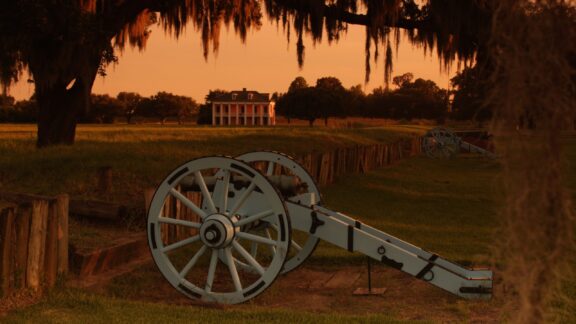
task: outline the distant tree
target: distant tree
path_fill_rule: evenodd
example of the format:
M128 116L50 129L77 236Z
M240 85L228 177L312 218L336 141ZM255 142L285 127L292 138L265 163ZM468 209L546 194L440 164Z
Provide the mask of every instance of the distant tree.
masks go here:
M191 97L180 96L165 92L159 92L150 98L146 98L139 103L138 112L144 116L151 117L158 117L163 125L168 118L176 118L179 124L181 123L183 119L190 116L197 111L198 107L197 103Z
M346 115L344 100L346 94L346 90L339 79L332 77L323 77L316 80L316 92L318 96L317 105L321 115L325 122L327 126L329 117L342 117Z
M491 118L492 114L492 109L484 104L487 94L486 78L480 76L479 68L475 67L473 68L466 68L454 76L451 80L451 85L455 88L451 114L452 118L459 120L472 120L476 121L480 124L485 121Z
M304 77L298 76L292 81L288 89L288 93L291 93L299 89L301 89L309 87L309 86Z
M362 89L362 86L360 84L351 87L346 91L345 110L346 116L366 116L366 96Z
M109 124L114 122L115 117L122 115L122 104L115 98L108 95L99 95L91 94L91 102L90 109L84 117L83 120L86 122L106 123Z
M140 94L132 92L121 92L117 95L117 99L121 105L121 108L128 124L130 124L132 119L135 115L139 104L143 99L143 98Z
M366 97L366 103L365 116L371 117L386 118L394 118L394 106L391 99L392 95L392 91L386 88L378 87L373 90L371 94Z
M404 97L405 111L403 118L410 119L415 118L436 119L442 123L447 113L448 105L447 99L448 93L447 91L438 87L435 82L419 78L412 82L404 83L400 89L396 90L396 94Z
M8 96L0 96L0 122L15 123L32 123L37 121L37 117L38 109L36 102L32 97L31 100L15 101L14 97Z
M199 111L197 118L197 124L202 125L208 125L212 124L212 105L210 104L204 104L200 106Z
M403 87L405 84L409 84L413 79L413 74L411 73L405 73L405 74L397 76L396 76L392 79L392 83L398 87L399 88Z
M206 95L205 100L206 103L210 103L211 104L213 100L219 97L229 93L229 91L219 89L215 89L213 90L209 90L209 93Z

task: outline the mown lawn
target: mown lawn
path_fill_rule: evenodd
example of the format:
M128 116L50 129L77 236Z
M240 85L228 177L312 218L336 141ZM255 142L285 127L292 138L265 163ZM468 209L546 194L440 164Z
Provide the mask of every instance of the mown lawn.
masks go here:
M294 155L315 151L325 151L339 147L359 144L363 145L393 141L410 133L422 132L422 127L400 126L352 129L293 127L245 128L223 128L165 125L80 125L77 132L77 143L73 146L61 146L38 150L34 147L36 127L32 125L12 125L0 124L0 190L42 194L68 193L75 197L104 199L121 202L141 202L143 188L154 187L170 172L180 164L194 158L210 155L235 155L256 150L275 150ZM114 188L110 195L104 197L97 192L98 170L104 167L112 167Z
M322 188L323 203L333 209L353 216L368 224L460 263L481 265L502 264L502 260L495 260L492 253L498 221L497 213L502 192L499 180L500 170L497 162L469 155L462 155L454 160L432 160L422 157L405 160L393 166L364 175L352 175L341 178L335 185ZM210 308L194 306L181 306L132 301L139 292L150 290L152 275L158 276L152 267L143 267L137 276L128 275L115 280L108 288L107 292L96 293L65 289L54 293L39 304L12 313L1 321L12 322L71 322L75 323L144 322L221 322L308 323L363 322L385 323L399 321L398 310L388 304L386 298L382 299L382 312L366 315L349 316L337 310L329 313L312 313L283 308L270 308L248 304L232 308ZM286 150L299 148L298 136L315 136L305 140L308 149L319 149L324 145L338 145L359 142L366 143L392 139L399 134L380 129L351 130L291 129L260 130L256 129L228 129L238 135L228 137L228 146L221 136L230 136L213 133L213 129L184 128L183 130L207 139L217 147L230 149L232 142L250 146L250 139L261 137L268 140L284 138ZM363 257L322 243L306 264L333 269L343 265L358 264L364 261ZM133 143L122 141L122 134L116 140L106 141L102 139L90 145L82 136L79 145L72 148L57 148L49 152L53 160L60 149L70 155L80 152L82 147L105 156L113 157L114 152L106 152L104 147L110 149L116 145ZM576 277L564 285L569 302L557 303L558 311L564 313L562 322L576 322ZM459 321L467 321L466 312L477 304L460 301L454 307L460 309ZM165 141L169 147L185 147L185 142L195 146L195 140L174 139ZM567 185L576 190L576 171L571 165ZM576 141L569 141L568 156L571 161L576 161ZM207 144L199 144L200 148L190 148L188 152L217 150ZM171 163L170 159L161 156L155 163L158 169ZM144 150L131 151L128 155L151 156ZM31 148L20 150L21 155L34 155ZM135 164L142 168L148 164L138 160ZM114 168L120 169L122 159L112 158L119 163ZM0 164L7 160L2 155ZM132 140L138 137L136 130ZM85 135L95 136L92 131ZM159 127L159 136L164 135ZM294 154L302 151L288 151ZM144 142L151 145L154 141Z

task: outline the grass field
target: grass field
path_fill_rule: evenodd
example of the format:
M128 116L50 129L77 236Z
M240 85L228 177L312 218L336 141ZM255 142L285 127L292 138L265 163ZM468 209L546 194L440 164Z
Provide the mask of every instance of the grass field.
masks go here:
M182 163L194 158L209 155L235 155L256 150L276 150L293 155L314 151L326 151L334 148L359 144L363 145L393 141L406 134L422 132L423 128L419 126L398 126L352 129L340 129L316 127L223 128L184 126L130 125L79 126L75 146L62 146L39 150L35 149L35 137L36 127L32 125L0 125L0 190L42 194L68 193L74 197L95 198L124 202L141 202L143 188L154 187L171 171ZM103 197L96 191L98 170L103 167L112 167L114 188L110 195Z
M407 241L460 263L481 265L502 264L503 260L494 260L492 250L498 223L497 211L501 201L500 168L496 162L468 155L462 155L452 160L432 160L422 157L405 160L393 166L367 174L343 177L336 184L321 189L324 203L332 209L343 212ZM0 321L11 323L22 322L124 323L129 322L192 322L333 323L338 322L385 323L411 320L451 321L466 322L472 314L495 312L505 296L498 296L491 302L470 302L451 297L432 287L421 293L434 297L426 307L412 306L418 302L385 297L377 300L377 309L366 311L363 299L354 300L343 309L334 301L334 309L321 312L309 312L281 306L267 307L265 301L280 298L283 292L273 286L253 302L238 306L219 308L177 305L171 300L152 301L143 299L142 295L153 295L160 276L154 265L148 265L131 274L116 279L104 289L97 291L82 291L63 288L55 292L36 305L12 313ZM114 170L131 170L116 150L115 145L123 146L127 153L122 157L151 157L164 145L171 148L191 146L186 153L177 153L173 158L159 157L148 166L148 160L137 160L136 166L150 172L180 161L173 161L195 152L208 154L219 149L228 149L230 153L246 151L238 147L231 147L230 139L234 137L233 142L248 148L255 139L262 138L274 148L299 154L300 141L310 150L350 144L392 140L408 128L386 129L338 130L318 129L225 129L232 133L220 135L211 128L172 128L172 134L165 132L165 127L136 129L91 127L81 130L78 145L72 148L55 148L39 154L48 156L43 159L35 156L32 139L5 139L16 137L0 131L0 150L7 150L13 140L18 157L11 160L0 154L1 171L6 164L16 168L27 156L34 157L41 166L48 161L55 163L60 153L66 153L65 165L78 165L83 161L74 154L85 156L96 154L101 163L106 156L114 162ZM321 243L314 255L309 259L306 266L334 271L341 267L363 263L364 257ZM576 322L576 308L574 304L558 303L557 308L563 315L563 323ZM565 284L566 293L572 301L576 300L576 278ZM576 170L571 166L567 182L571 188L576 189ZM568 155L571 160L576 160L576 143L570 142ZM403 283L385 282L393 290ZM149 153L137 144L151 145ZM69 181L78 182L83 179L70 176ZM347 309L354 309L353 315L347 314ZM186 139L184 132L195 139ZM285 143L274 143L281 138ZM85 171L86 176L95 170ZM495 321L498 317L488 317Z

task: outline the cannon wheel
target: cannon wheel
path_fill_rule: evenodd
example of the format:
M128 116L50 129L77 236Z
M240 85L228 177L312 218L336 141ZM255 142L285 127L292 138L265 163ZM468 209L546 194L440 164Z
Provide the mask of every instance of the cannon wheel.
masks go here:
M241 303L254 297L267 289L282 271L291 243L291 227L284 201L272 184L261 174L247 164L231 158L223 157L207 157L190 161L180 166L167 177L156 190L150 206L147 223L149 245L156 265L171 285L188 297L226 304ZM202 207L187 198L186 193L180 191L179 182L186 177L194 177L202 194ZM166 204L174 199L189 213L196 214L197 220L177 219L167 211ZM251 233L247 230L260 221L273 225L280 230L270 238ZM220 193L215 189L220 186L220 192L229 192L227 187L235 187L231 180L240 177L247 180L245 188L237 188L235 199ZM247 251L249 242L254 242L271 247L266 254L262 253L254 257ZM174 233L175 229L186 229L190 234L187 238L180 240L170 239L170 233ZM251 266L252 271L248 272L236 267L236 259ZM255 212L250 201L258 201L259 212ZM227 262L219 263L221 255ZM205 179L212 179L210 186Z
M426 154L428 156L432 158L450 158L456 155L460 150L460 141L462 140L451 131L446 128L438 127L428 131L424 136L422 144L423 150Z
M320 204L321 195L319 190L311 175L297 162L289 156L281 153L275 152L262 151L258 152L250 152L236 157L236 158L252 165L262 163L265 169L263 172L266 176L276 175L284 173L297 177L300 183L305 184L302 193L313 193L316 198L316 204ZM308 232L293 232L291 246L291 250L283 269L281 273L286 273L300 266L314 251L319 242L319 237L311 236ZM254 254L258 253L259 248L255 242L251 252ZM277 231L273 225L268 228L262 230L268 235L267 231ZM296 197L284 197L288 200L292 200Z

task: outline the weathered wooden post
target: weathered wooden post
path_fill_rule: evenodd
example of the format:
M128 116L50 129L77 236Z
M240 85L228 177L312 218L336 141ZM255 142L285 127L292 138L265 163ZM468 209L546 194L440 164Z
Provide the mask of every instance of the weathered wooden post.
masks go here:
M45 249L46 233L48 213L48 201L42 200L34 200L32 203L32 210L30 230L29 248L27 270L27 286L35 290L39 290L43 277L43 268L45 257Z
M13 247L16 234L14 231L15 213L14 206L5 205L7 206L0 207L0 297L10 293L14 285L13 271L14 267L14 249Z

